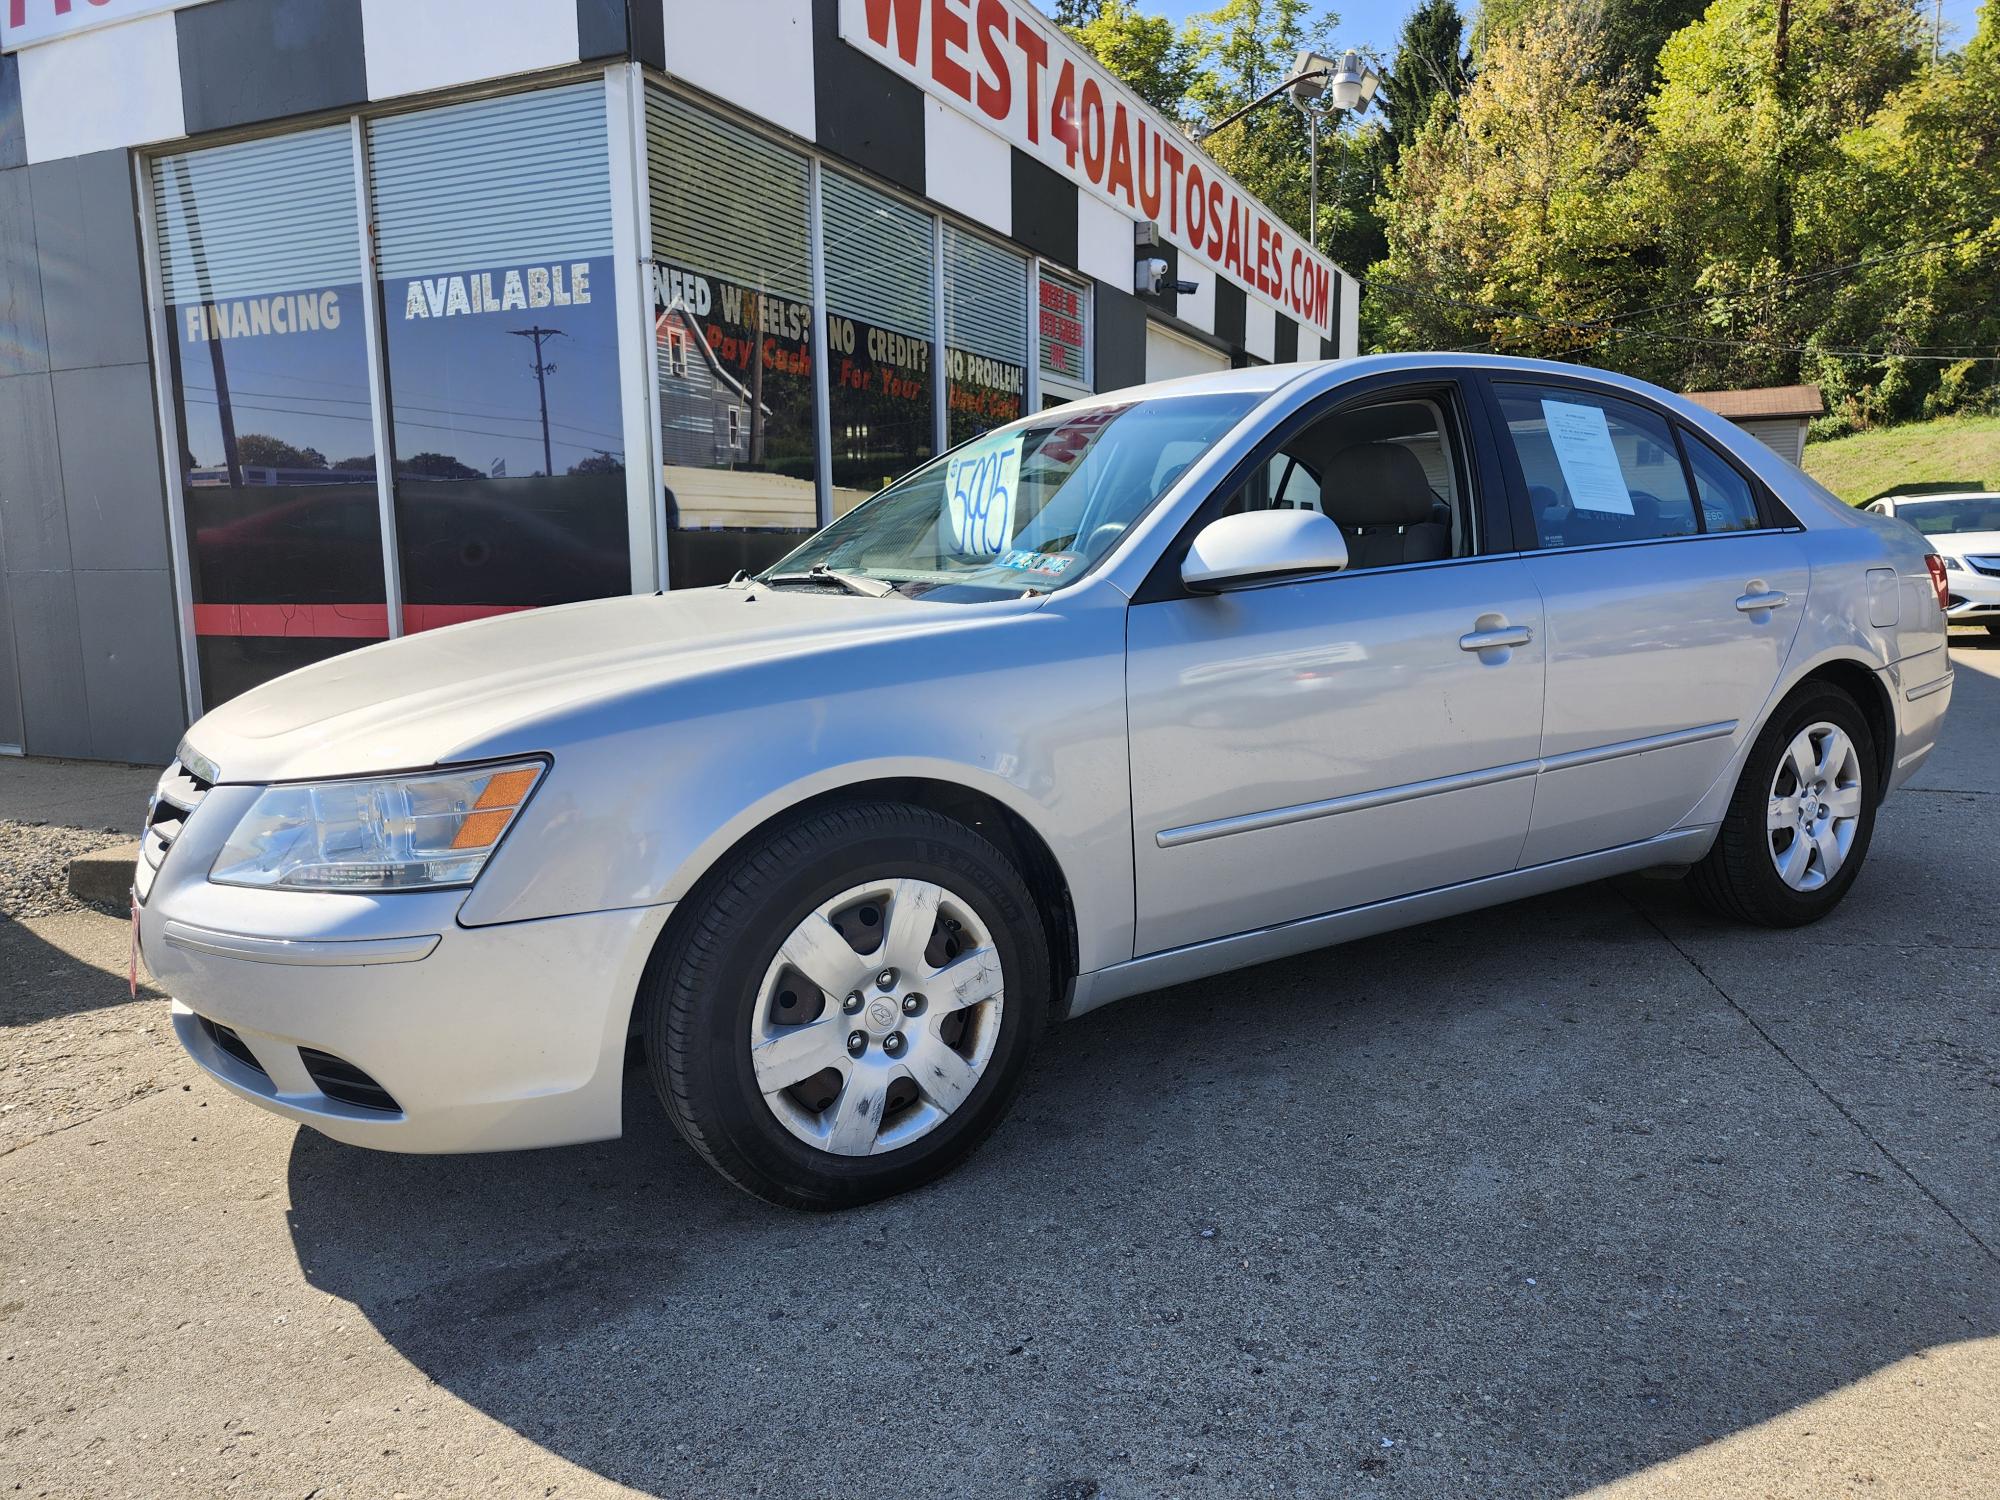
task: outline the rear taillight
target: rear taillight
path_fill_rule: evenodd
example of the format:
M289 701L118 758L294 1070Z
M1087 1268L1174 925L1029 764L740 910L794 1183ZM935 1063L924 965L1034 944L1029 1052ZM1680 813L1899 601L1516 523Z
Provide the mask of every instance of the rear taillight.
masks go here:
M1944 611L1948 608L1949 594L1945 564L1941 556L1934 552L1926 555L1925 561L1934 589L1940 610Z

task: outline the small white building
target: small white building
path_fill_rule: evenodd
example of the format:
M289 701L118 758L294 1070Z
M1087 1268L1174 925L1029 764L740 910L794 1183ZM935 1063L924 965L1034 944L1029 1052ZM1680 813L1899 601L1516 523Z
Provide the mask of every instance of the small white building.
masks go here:
M1787 386L1685 393L1692 401L1738 425L1795 465L1801 463L1810 420L1824 413L1825 408L1820 388L1814 385Z

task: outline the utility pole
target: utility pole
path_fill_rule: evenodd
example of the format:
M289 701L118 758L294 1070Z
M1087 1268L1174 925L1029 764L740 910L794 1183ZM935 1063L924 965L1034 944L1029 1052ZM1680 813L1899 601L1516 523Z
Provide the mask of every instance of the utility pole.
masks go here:
M553 470L549 420L546 393L546 375L557 370L557 365L542 361L543 340L566 336L561 329L536 326L522 330L510 330L510 335L532 338L534 345L534 359L531 367L537 379L544 455L544 477L553 477Z
M1941 48L1942 14L1943 0L1935 0L1932 63L1934 68L1939 61Z

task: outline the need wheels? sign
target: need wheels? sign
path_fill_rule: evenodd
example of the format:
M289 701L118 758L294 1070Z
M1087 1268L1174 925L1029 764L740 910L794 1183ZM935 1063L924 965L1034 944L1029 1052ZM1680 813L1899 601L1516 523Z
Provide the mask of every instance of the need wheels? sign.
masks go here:
M1191 142L1182 131L1132 95L1031 7L1016 0L840 0L841 38L1132 217L1154 221L1179 249L1328 337L1333 337L1333 268Z

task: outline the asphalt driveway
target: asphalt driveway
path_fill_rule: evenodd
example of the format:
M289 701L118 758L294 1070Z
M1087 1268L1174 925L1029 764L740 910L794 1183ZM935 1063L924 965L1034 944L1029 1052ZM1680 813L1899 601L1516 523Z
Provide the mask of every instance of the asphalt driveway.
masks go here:
M23 1495L518 1495L1049 1496L1690 1494L1992 1496L2000 1484L2000 642L1964 637L1948 741L1918 782L1886 807L1866 873L1838 915L1812 930L1772 934L1718 924L1663 881L1603 884L1135 999L1057 1034L1008 1123L961 1172L911 1197L830 1219L772 1210L727 1188L679 1143L634 1076L625 1140L546 1153L434 1160L355 1152L232 1102L177 1053L157 995L126 1001L123 924L90 911L0 922L0 1483Z

